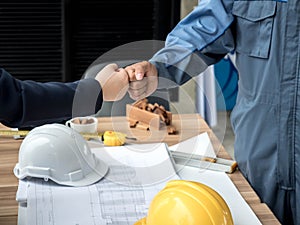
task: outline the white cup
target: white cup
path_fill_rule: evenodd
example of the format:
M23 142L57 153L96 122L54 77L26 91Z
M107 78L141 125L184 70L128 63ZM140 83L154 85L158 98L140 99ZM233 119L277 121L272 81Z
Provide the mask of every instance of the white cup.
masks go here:
M93 117L89 116L87 117L76 117L69 120L65 123L65 125L72 128L78 132L81 133L96 133L97 131L98 121L96 117Z

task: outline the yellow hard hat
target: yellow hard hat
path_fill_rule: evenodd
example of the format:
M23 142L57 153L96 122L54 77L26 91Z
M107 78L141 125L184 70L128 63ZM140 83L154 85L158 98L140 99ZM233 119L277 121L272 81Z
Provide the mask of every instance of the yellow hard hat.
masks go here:
M229 207L221 196L211 188L203 184L197 182L181 180L174 180L168 182L165 188L160 191L154 198L151 203L146 217L138 221L133 225L233 225L233 219Z

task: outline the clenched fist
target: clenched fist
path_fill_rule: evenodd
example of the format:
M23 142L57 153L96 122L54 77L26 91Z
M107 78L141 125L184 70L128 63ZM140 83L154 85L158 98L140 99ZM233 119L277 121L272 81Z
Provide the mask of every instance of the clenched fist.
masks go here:
M146 97L150 95L157 89L158 83L158 73L156 68L154 65L147 61L142 61L126 67L125 69L129 77L129 87L128 91L131 98L135 100L141 99Z
M119 100L123 98L127 92L129 87L129 78L127 73L125 69L121 68L120 67L119 69L117 64L109 64L103 68L96 76L95 79L98 80L101 86L103 95L103 100L106 101L115 101Z

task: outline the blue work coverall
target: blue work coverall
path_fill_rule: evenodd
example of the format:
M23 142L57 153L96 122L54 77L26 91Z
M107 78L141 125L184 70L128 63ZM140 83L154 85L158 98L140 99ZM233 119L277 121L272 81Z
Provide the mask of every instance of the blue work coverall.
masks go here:
M185 18L181 21L167 37L165 47L155 54L150 61L157 66L159 75L180 84L190 79L190 75L197 75L200 71L193 74L182 71L189 69L192 54L201 59L199 70L204 69L208 65L215 63L229 52L236 51L236 63L239 74L239 90L236 104L231 115L231 120L235 135L235 157L241 171L260 197L271 209L280 221L284 224L300 224L300 104L300 0L259 0L201 0L198 6ZM177 70L173 68L177 64ZM165 82L159 82L160 86Z
M37 126L48 123L63 122L68 119L75 116L91 115L97 112L101 107L103 99L100 85L98 81L91 78L85 79L75 82L66 83L58 82L51 82L43 83L31 81L22 81L14 78L5 70L0 68L0 122L11 127L24 127L28 128Z

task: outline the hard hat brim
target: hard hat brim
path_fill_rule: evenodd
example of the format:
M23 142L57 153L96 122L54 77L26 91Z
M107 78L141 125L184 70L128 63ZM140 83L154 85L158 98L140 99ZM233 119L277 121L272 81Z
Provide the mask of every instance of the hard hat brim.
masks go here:
M91 171L89 174L85 175L85 177L77 181L75 180L71 181L60 181L52 177L46 176L28 171L25 172L20 174L21 173L17 172L19 169L19 163L17 163L13 171L16 177L20 179L23 179L27 177L33 177L42 178L45 180L51 180L58 184L62 185L78 187L81 186L87 186L95 183L101 180L107 173L109 168L107 164L103 161L102 160L97 158L97 163L95 168L91 168L90 167Z
M146 217L143 218L134 223L134 225L146 225Z
M81 186L87 186L95 183L101 180L107 173L109 169L108 165L103 161L101 159L97 159L97 164L95 168L90 168L94 171L92 171L84 177L84 178L77 181L70 181L60 182L54 181L56 182L63 185L78 187Z

